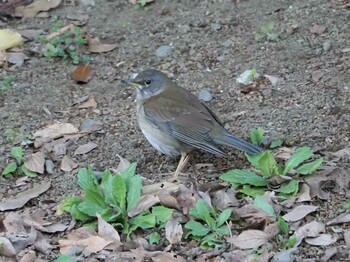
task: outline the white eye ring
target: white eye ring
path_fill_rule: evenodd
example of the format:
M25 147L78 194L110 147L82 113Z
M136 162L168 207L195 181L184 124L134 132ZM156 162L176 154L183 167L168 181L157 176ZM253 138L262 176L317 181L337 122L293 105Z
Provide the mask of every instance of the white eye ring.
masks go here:
M152 81L151 80L147 80L143 83L147 86L150 85Z

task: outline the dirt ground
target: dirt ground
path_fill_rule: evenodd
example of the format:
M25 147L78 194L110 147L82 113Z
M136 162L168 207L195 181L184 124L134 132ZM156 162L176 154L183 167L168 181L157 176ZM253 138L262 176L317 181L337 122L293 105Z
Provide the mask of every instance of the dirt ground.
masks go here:
M97 1L95 6L62 6L50 12L50 18L10 19L6 27L16 29L40 28L48 31L56 19L66 21L66 15L79 12L90 15L85 30L106 42L117 43L119 47L106 54L91 55L94 75L87 84L77 84L70 77L75 67L71 62L62 60L50 61L43 57L28 54L31 58L14 72L0 71L0 78L9 75L14 76L13 84L0 108L0 165L7 161L13 144L8 138L10 130L20 130L23 135L33 132L57 120L80 126L84 119L89 118L103 122L102 132L84 137L69 145L67 153L81 167L92 164L95 170L117 167L119 161L117 154L138 164L137 170L139 174L154 181L162 180L161 174L175 171L177 159L160 155L147 142L138 128L135 116L133 90L123 85L120 80L149 67L165 71L179 84L195 93L206 88L215 98L206 104L213 109L231 132L249 140L249 129L256 127L263 127L269 137L293 137L292 144L297 146L308 145L329 160L327 152L334 152L350 146L350 9L337 8L341 1L299 0L246 0L235 4L230 0L208 1L178 1L156 0L145 8L135 9L128 1L117 0L113 1ZM35 180L51 180L52 188L28 204L22 209L45 210L48 218L54 220L69 220L69 216L63 218L54 216L56 206L65 196L79 193L75 182L75 173L61 171L59 167L61 159L53 157L54 174L41 176ZM223 159L201 152L197 152L184 172L188 175L188 182L216 180L218 175L229 169L248 166L244 156L235 150L227 149L230 157ZM236 82L236 76L253 67L262 75L271 75L283 79L273 86L266 80L250 93L242 92ZM347 197L333 193L328 201L316 201L322 211L316 216L321 221L334 217L336 209ZM321 261L325 254L326 247L316 247L303 244L295 256L295 261ZM274 20L278 25L276 30L278 41L257 41L255 37L260 26ZM77 109L76 101L85 96L94 97L97 103L97 110ZM84 155L73 155L75 148L89 141L98 144L98 148ZM339 255L334 261L350 261L344 241L337 241L333 246L337 248ZM2 179L0 193L3 197L17 192L12 181ZM164 45L172 45L172 50L164 57L156 56L156 49ZM335 164L339 167L350 170L350 163L348 155ZM325 26L324 32L311 34L310 29L314 25ZM196 164L213 164L210 168L197 169ZM42 258L49 260L55 257L55 252ZM24 43L24 50L29 49L30 43ZM26 149L26 154L35 150L31 147ZM44 113L47 108L51 114Z

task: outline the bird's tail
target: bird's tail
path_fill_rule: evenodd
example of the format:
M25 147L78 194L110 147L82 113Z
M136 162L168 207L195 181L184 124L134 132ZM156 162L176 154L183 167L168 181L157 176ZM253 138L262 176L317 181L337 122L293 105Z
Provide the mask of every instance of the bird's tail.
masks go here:
M246 141L242 139L227 133L224 134L217 138L215 138L215 142L219 144L222 144L237 148L238 149L243 151L249 154L255 154L263 151L263 149L258 146Z

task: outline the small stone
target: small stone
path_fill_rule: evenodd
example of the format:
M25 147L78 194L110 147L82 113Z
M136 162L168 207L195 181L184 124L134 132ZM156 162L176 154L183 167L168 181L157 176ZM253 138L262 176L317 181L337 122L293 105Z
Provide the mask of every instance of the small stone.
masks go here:
M168 56L171 52L172 50L172 46L168 45L162 45L164 46L160 46L156 51L156 56L159 57L164 57Z
M224 47L228 48L229 47L233 44L231 40L229 39L223 41L219 41L219 44Z
M87 118L87 119L84 120L79 128L80 131L88 129L94 127L98 127L96 126L102 127L102 122L95 120Z
M323 50L326 52L330 50L331 48L331 41L328 41L328 40L324 42L323 45Z
M51 175L52 173L53 175L54 164L52 160L48 159L46 160L45 161L45 168L47 173Z
M222 27L222 25L217 23L211 23L210 26L213 31L217 31L221 29Z
M201 100L207 102L211 101L213 98L213 97L209 91L205 89L203 89L198 92L198 96L199 100Z
M223 56L218 56L217 59L217 61L221 62L225 60L225 57Z

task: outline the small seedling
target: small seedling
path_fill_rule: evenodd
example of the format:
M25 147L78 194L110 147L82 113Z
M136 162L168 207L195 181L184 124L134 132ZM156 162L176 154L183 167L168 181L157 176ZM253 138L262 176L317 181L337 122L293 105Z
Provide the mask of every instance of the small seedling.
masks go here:
M154 206L149 210L145 210L134 216L129 212L138 205L141 197L142 178L135 174L136 164L132 164L127 170L120 174L112 174L109 170L103 171L102 178L100 184L97 180L94 173L91 168L81 168L78 174L78 184L84 193L83 198L73 197L67 197L60 205L59 210L68 212L76 219L85 222L91 221L96 219L96 213L100 214L104 220L115 226L118 231L122 232L125 237L129 239L132 232L139 228L143 229L158 228L163 227L172 214L173 210L162 206Z
M12 176L13 174L24 175L31 177L36 177L37 173L31 171L24 166L24 158L23 149L20 147L13 147L11 150L11 155L15 160L14 162L10 162L4 169L2 172L2 175L7 178Z
M231 170L221 176L220 178L228 182L235 188L241 187L240 191L241 193L255 197L257 195L262 195L266 190L270 180L274 179L285 181L276 192L278 192L277 196L281 199L285 199L290 197L296 195L299 189L299 181L292 177L296 175L308 175L316 171L322 165L323 159L322 157L312 161L310 161L314 154L310 147L299 147L295 151L283 166L278 164L273 154L269 151L253 155L246 155L248 160L256 170L256 172L254 172L249 169L237 169ZM260 144L264 138L264 131L256 129L251 132L253 143Z
M261 26L260 25L259 32L255 34L255 40L258 41L262 41L266 40L269 41L274 42L278 41L278 34L275 32L277 27L277 23L273 21L270 21L265 24Z
M285 220L281 217L279 217L278 222L279 227L281 232L282 233L277 236L277 241L279 244L279 248L283 250L284 249L289 249L293 247L296 243L297 240L295 235L289 235L289 231L290 231L289 227Z
M80 63L85 64L89 63L89 58L81 53L82 47L87 44L87 40L83 36L80 27L76 26L71 30L66 30L62 33L50 39L48 39L46 35L41 35L39 39L44 44L43 51L44 56L49 58L53 58L57 57L65 59L71 59L75 65ZM62 27L62 22L60 21L54 25L50 31L51 33L58 32Z
M189 213L195 220L190 221L185 224L185 228L189 230L187 234L186 233L186 238L190 237L200 242L201 247L206 249L223 245L223 237L231 232L226 224L232 213L231 209L227 209L223 211L218 215L213 208L210 208L204 200L200 199L197 202L195 207L191 209Z
M14 79L12 76L5 76L1 82L0 83L0 92L4 93L9 92L7 91L11 88L12 84L12 83Z

